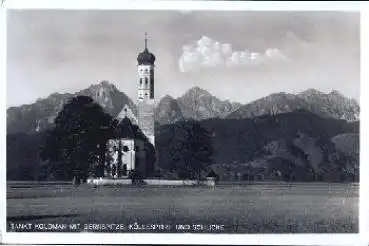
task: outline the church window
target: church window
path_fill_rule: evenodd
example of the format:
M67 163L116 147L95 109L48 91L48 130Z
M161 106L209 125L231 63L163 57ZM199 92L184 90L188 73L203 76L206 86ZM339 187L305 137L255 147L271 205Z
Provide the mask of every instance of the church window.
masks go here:
M127 164L124 164L123 166L123 170L122 171L124 176L128 175L127 174Z
M152 77L150 77L150 94L152 100L154 97L154 78Z
M117 173L117 167L114 163L112 166L112 176L115 176Z
M128 152L129 150L128 146L124 146L123 149L124 152Z

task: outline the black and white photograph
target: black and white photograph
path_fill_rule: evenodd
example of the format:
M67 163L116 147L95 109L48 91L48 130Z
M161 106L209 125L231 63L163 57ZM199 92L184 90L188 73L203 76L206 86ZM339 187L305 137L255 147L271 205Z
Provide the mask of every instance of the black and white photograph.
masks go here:
M59 232L79 233L86 232L124 234L130 233L203 234L253 234L359 233L360 115L360 11L256 11L168 10L7 9L6 14L6 227L7 233L32 232L54 233Z

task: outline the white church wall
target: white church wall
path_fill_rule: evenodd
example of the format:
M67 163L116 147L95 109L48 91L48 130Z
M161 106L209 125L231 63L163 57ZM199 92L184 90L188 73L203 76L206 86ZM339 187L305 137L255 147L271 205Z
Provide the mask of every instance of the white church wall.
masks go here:
M126 165L127 170L128 172L135 169L135 141L132 139L121 139L122 150L122 165Z
M106 164L105 177L118 178L121 176L127 176L130 171L135 169L135 143L134 139L110 139L107 144L106 160ZM121 161L118 160L119 156L119 151L121 151ZM124 170L124 164L126 168L126 173ZM121 164L121 166L117 165Z

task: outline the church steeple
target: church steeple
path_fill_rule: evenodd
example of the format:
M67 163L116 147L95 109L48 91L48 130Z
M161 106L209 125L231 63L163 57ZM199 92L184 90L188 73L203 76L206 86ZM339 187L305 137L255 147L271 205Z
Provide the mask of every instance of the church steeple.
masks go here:
M147 32L145 32L145 50L147 50Z
M145 47L143 52L139 53L138 58L137 56L138 65L154 65L155 59L155 55L150 52L149 51L147 47L147 34L145 31L145 40L144 38L145 43Z
M147 33L145 33L144 42L144 50L137 56L138 66L137 65L138 73L138 115L137 119L138 121L138 125L141 130L153 145L155 145L154 128L154 123L155 119L154 117L155 101L154 92L155 82L154 77L155 61L155 57L148 49L148 44Z

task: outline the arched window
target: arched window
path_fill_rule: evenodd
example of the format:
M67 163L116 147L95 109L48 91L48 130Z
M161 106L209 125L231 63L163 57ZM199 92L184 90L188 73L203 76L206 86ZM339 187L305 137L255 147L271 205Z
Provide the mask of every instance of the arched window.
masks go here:
M111 172L112 176L115 176L117 173L117 167L114 163L112 166L112 168Z
M123 168L122 172L124 177L125 176L127 175L127 164L124 164L122 170Z
M145 81L146 86L148 83L148 78L146 76Z
M146 74L148 71L147 67L145 70Z
M142 78L140 78L140 84L142 84Z
M128 152L129 150L128 146L124 146L123 149L124 152Z
M154 97L154 77L150 77L150 96L152 100Z

